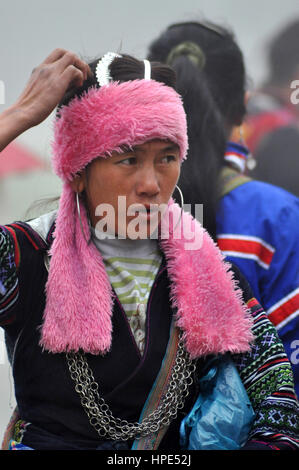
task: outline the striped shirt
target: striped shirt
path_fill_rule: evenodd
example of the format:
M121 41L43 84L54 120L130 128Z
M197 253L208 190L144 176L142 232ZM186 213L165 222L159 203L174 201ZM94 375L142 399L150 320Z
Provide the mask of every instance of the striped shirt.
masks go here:
M97 238L93 230L93 241L101 253L110 281L125 312L137 345L141 353L144 353L145 337L145 330L147 303L151 289L161 263L162 257L156 240L147 239L143 240L117 239L101 239Z

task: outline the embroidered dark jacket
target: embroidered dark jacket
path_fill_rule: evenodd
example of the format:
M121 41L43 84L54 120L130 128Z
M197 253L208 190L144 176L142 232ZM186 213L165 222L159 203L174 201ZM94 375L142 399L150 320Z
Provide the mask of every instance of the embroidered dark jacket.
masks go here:
M21 249L22 261L19 268L19 299L15 309L14 321L6 327L7 342L13 367L15 390L19 412L22 419L33 424L28 426L23 442L34 448L52 448L54 436L63 436L63 441L55 444L62 448L85 447L92 449L99 445L99 437L91 425L81 405L69 372L65 354L53 354L42 350L38 344L40 336L39 330L45 305L45 286L47 278L47 271L44 258L51 242L51 231L45 243L29 226L23 224L18 227L14 226ZM141 358L124 311L116 296L113 314L113 337L111 351L103 357L87 355L88 362L94 372L95 378L99 385L100 392L109 405L114 415L130 421L138 421L143 406L158 373L166 350L172 316L168 294L169 288L165 261L163 261L151 291L148 304L146 331L146 344L144 354Z
M65 354L52 354L42 350L38 344L40 336L39 330L45 305L45 286L47 279L47 269L45 265L45 255L52 241L53 225L45 241L25 223L12 226L17 238L15 246L20 249L21 262L18 269L19 297L4 319L8 347L13 368L16 396L20 415L23 420L30 423L23 437L23 443L35 449L81 449L130 448L131 443L112 443L101 440L89 422L81 404L68 370ZM169 283L165 261L163 261L150 295L147 314L145 354L141 358L124 312L117 298L114 303L112 349L105 357L86 355L102 395L110 406L114 415L130 421L138 421L142 409L160 368L168 341L170 325L173 314L169 300ZM291 373L283 348L260 306L254 306L251 311L256 320L257 342L250 354L235 356L241 377L257 414L251 435L251 442L257 439L265 441L263 434L273 432L265 440L277 446L294 445L296 433L296 421L291 425L285 425L289 416L296 420L296 404L293 398L293 405L282 403L282 397L287 387L291 395ZM248 374L252 367L264 368L266 363L271 370L271 350L263 341L270 330L273 335L275 354L280 349L281 368L270 372L271 381L263 371L265 393L262 400L258 393L260 382ZM179 449L179 423L196 397L196 384L192 385L184 408L170 427L158 449ZM284 425L271 425L267 415L277 407L284 413ZM244 294L244 301L249 301L252 296L249 286L236 269L232 268ZM269 351L268 356L264 356L264 362L257 363L255 353L261 355L262 343ZM280 376L280 383L273 387L273 374ZM197 376L201 369L201 360L197 368Z

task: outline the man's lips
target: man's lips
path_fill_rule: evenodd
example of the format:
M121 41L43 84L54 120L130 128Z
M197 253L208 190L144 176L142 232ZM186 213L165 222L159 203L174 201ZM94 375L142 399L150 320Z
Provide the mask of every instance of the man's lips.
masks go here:
M155 218L153 217L158 217L159 213L159 205L157 204L135 204L130 206L129 205L128 214L129 216L136 217L146 218L148 220Z
M129 211L133 213L134 212L141 212L139 213L152 212L154 213L158 212L159 208L159 205L157 204L133 204L128 207Z

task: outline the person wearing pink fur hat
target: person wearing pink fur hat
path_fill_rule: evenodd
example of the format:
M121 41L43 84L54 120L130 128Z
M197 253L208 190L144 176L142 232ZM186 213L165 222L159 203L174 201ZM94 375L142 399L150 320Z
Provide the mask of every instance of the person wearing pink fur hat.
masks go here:
M9 355L13 369L18 412L6 433L3 448L18 450L85 450L254 449L295 448L298 442L295 435L296 401L293 390L291 367L276 332L238 270L226 262L214 242L199 222L184 210L183 197L177 183L188 149L186 118L181 98L175 90L175 74L169 66L108 52L101 59L94 61L79 87L67 91L58 107L54 123L53 168L64 183L58 209L39 218L0 227L0 321L5 330ZM279 431L270 425L273 411L283 416ZM204 408L217 414L211 432L206 430L212 423ZM225 419L224 408L231 408L229 418ZM178 193L181 206L172 198ZM288 393L288 408L282 399Z

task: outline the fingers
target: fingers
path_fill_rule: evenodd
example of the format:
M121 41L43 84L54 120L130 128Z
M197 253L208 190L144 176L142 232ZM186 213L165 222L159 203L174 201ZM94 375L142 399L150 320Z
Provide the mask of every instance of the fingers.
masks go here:
M58 65L58 62L62 72L63 71L67 68L67 67L71 65L75 67L80 70L83 74L84 78L85 81L91 73L89 66L84 62L77 56L70 52L66 52L57 62Z
M61 48L57 48L42 62L38 68L43 69L47 69L49 66L52 70L54 67L56 71L62 73L65 71L68 66L72 65L82 72L84 81L93 74L92 73L89 66L75 54L71 52ZM34 68L33 72L36 70Z
M60 48L56 48L56 49L52 51L49 55L42 63L45 64L49 64L55 62L61 58L62 56L68 52L67 50Z
M66 91L73 87L77 87L82 86L84 81L92 74L87 64L76 55L62 49L55 49L39 66L35 68L25 88L16 103L17 109L21 110L23 115L25 115L29 128L38 124L44 120L52 111L62 99Z
M81 70L84 76L84 81L91 75L91 71L88 65L75 54L69 51L62 49L55 49L48 57L44 62L46 64L55 64L57 66L57 70L61 70L61 74L70 64L74 66Z
M65 91L68 89L82 86L85 79L83 72L73 65L69 65L60 76L61 84L65 89Z

